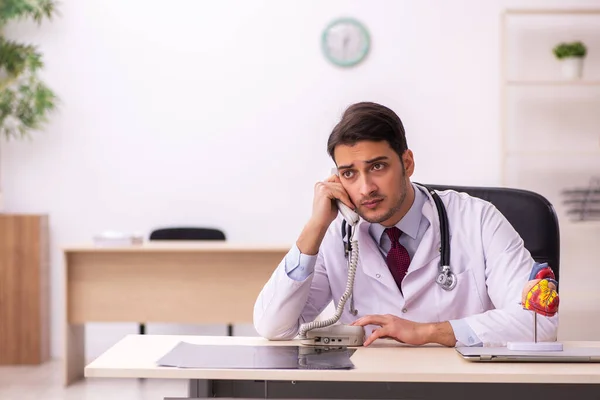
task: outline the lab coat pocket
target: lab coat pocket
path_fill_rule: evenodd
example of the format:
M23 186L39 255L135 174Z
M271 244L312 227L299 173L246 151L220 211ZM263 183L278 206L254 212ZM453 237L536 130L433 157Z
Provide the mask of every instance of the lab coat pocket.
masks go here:
M436 302L438 313L438 317L440 321L445 321L462 318L472 315L484 312L483 304L473 271L469 268L456 274L457 283L454 289L450 291L445 290L436 283Z

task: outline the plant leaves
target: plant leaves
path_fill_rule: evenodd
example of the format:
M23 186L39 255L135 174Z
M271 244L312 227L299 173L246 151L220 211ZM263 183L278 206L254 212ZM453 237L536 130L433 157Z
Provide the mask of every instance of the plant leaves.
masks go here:
M577 41L569 43L560 43L554 47L553 52L558 59L562 59L568 57L585 57L587 53L587 49L585 45L580 41Z
M0 25L4 25L11 20L16 20L30 18L39 24L45 18L51 19L56 12L56 2L53 0L0 0Z
M50 88L43 83L37 74L43 66L42 56L35 45L23 44L0 36L0 136L4 136L8 139L28 136L30 131L40 129L47 120L50 113L56 109L58 101L57 97ZM52 0L0 0L0 28L10 20L30 18L39 23L45 18L51 18L56 11L56 2Z

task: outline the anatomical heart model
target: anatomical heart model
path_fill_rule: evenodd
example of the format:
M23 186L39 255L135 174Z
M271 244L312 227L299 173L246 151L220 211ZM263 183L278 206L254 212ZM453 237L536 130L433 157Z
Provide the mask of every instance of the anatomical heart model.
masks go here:
M559 298L557 291L557 284L554 273L550 268L547 263L535 265L530 275L529 280L524 289L522 295L522 303L525 309L531 310L539 314L546 316L553 316L558 312Z
M559 298L557 290L557 283L554 273L547 263L539 264L536 263L533 268L530 274L529 279L522 292L522 305L524 309L532 311L533 315L533 342L509 342L507 346L510 350L533 351L562 351L563 348L562 343L554 342L537 342L537 318L538 314L548 317L552 317L558 312L559 304Z

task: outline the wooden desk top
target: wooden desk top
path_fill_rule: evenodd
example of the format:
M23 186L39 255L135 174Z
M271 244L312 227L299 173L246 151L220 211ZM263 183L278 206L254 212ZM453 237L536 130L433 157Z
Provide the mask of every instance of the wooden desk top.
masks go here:
M281 252L286 253L291 249L291 244L263 244L239 243L224 241L146 241L142 244L138 245L115 245L113 246L88 244L62 247L62 250L67 253L80 252L137 252L139 253L146 252L230 252L261 253L268 252Z
M180 341L199 344L222 345L299 345L299 341L286 341L272 342L256 337L223 337L159 335L128 335L85 368L85 377L126 378L206 379L257 380L406 382L475 382L492 383L503 382L526 383L600 383L600 364L571 364L483 363L470 362L462 359L454 349L435 346L425 347L407 347L390 340L381 340L368 347L359 347L351 358L356 368L352 370L284 370L180 369L156 366L155 362ZM600 346L600 342L565 342L564 346L582 346L593 347Z

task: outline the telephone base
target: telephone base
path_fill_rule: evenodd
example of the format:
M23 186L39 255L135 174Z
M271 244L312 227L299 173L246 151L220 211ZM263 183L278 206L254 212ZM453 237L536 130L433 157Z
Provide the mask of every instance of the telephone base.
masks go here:
M515 351L537 351L541 352L550 351L563 351L563 344L559 342L508 342L506 347L510 350Z
M306 338L301 339L301 343L304 345L313 346L362 346L365 340L365 332L363 326L338 325L340 324L327 327L313 329L306 333Z

